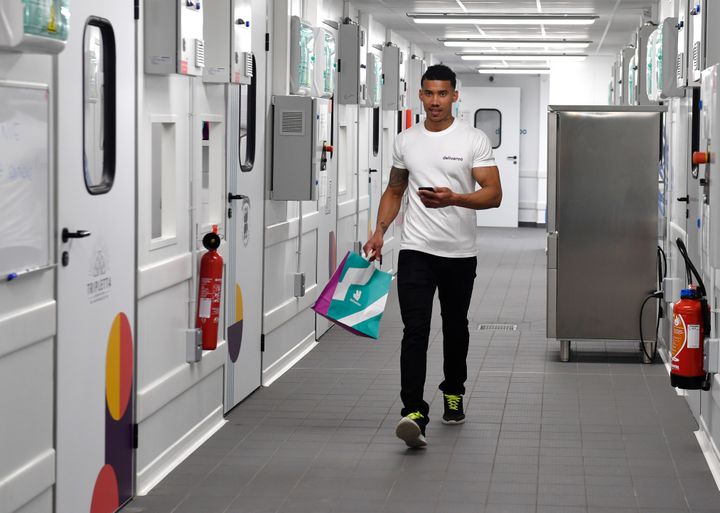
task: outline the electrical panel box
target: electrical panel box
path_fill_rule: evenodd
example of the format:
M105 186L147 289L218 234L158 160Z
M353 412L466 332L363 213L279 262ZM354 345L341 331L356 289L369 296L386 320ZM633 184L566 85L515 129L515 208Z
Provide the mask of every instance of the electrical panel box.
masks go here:
M290 26L290 93L294 94L310 96L312 93L314 74L315 58L314 53L315 49L314 38L315 32L312 25L308 22L296 16L292 16Z
M233 0L233 10L230 53L231 65L231 70L230 79L232 83L250 84L255 72L253 58L251 21L252 15L251 0Z
M720 181L717 177L720 170L720 160L716 149L720 146L720 101L718 101L718 63L702 72L701 79L700 142L698 151L693 154L693 162L705 167L705 179L709 185L708 201L709 205L709 222L702 223L703 229L703 240L709 242L709 262L712 267L720 270L720 236L718 228L720 224ZM704 171L701 166L700 172Z
M405 108L407 95L407 86L403 74L403 53L400 48L394 45L389 44L383 47L382 60L383 79L382 94L382 106L383 110L397 111Z
M312 95L316 97L325 98L329 98L333 96L335 89L335 75L337 67L336 55L337 51L336 46L336 39L333 33L321 27L315 28L314 41L314 53L315 57L314 68L313 90Z
M690 85L699 83L703 69L705 68L704 29L704 20L707 3L702 0L691 0L688 14L689 28L689 42L688 46L689 60L688 81Z
M629 85L631 81L629 61L634 57L635 49L631 45L622 49L620 53L620 58L619 86L618 93L619 91L618 105L629 105Z
M647 96L650 101L659 101L659 96L657 70L658 62L658 55L662 56L662 33L661 35L662 26L653 31L648 40L646 52L646 65L645 74L646 92Z
M408 107L413 110L414 113L418 113L422 111L422 103L419 97L419 92L421 88L421 79L426 69L426 64L424 60L412 58L408 62L408 75L407 79L408 87Z
M699 85L702 72L706 67L720 62L720 31L718 31L718 23L720 23L720 6L716 1L702 0L695 0L690 3L688 16L689 22L689 50L690 54L688 75L691 85Z
M144 39L144 73L165 75L175 73L192 76L202 76L205 65L205 46L203 30L204 18L204 5L198 0L147 0L145 4Z
M370 52L367 56L367 74L368 92L368 106L375 108L381 106L383 82L383 70L382 59L377 54Z
M365 28L353 23L346 23L339 26L339 53L338 66L339 84L339 104L357 104L366 107L368 103L367 88L367 32Z
M634 53L626 64L628 81L627 86L627 92L626 105L637 105L637 91L638 71L638 67L636 63L636 56Z
M69 0L4 0L0 5L0 48L16 51L24 51L36 53L58 53L64 48L68 35L70 11Z
M633 95L635 101L630 104L643 105L649 105L653 103L649 98L647 92L648 45L650 37L658 27L653 24L646 24L638 29L636 40L636 49L634 59L635 82L634 85L635 89Z
M688 0L679 0L677 31L677 45L676 70L676 86L682 88L688 86L688 48L689 40L688 35L689 31L688 18Z
M327 155L332 149L329 144L332 139L332 99L327 99L293 95L293 96L273 96L273 157L271 199L291 201L317 200L319 178L326 169Z
M653 102L674 97L682 97L685 91L677 86L676 73L677 39L676 35L678 18L666 18L654 32L654 46L648 49L648 59L653 58L648 63L648 68L652 73L652 82Z
M252 78L253 72L250 19L251 15L251 6L249 0L214 0L204 4L204 38L206 51L205 66L203 72L203 81L211 83L242 83L249 84Z

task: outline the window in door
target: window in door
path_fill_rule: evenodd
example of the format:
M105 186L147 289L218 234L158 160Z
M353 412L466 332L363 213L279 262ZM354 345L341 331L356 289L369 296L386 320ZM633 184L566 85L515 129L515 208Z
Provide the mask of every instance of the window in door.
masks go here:
M479 109L475 111L474 120L474 126L484 132L491 142L493 150L497 148L501 145L502 135L502 115L500 111L496 109Z
M86 23L83 38L83 173L87 190L91 194L104 194L111 190L115 174L115 121L116 115L115 74L116 58L114 33L111 24L105 19L90 17Z
M255 58L253 54L252 59L253 72L250 85L244 84L240 86L240 103L239 107L240 111L239 142L239 157L240 167L242 172L251 172L254 166L256 141L256 111L257 107L256 92L256 75Z

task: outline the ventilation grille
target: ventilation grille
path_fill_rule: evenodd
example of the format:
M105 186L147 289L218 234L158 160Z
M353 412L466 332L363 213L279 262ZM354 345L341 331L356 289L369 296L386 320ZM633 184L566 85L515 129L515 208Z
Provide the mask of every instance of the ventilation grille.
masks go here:
M678 54L677 56L676 69L676 76L678 80L682 80L683 78L683 71L682 73L683 65L682 67L683 59L683 54Z
M486 323L479 323L477 330L480 331L490 330L497 331L517 331L517 324Z
M698 71L700 70L700 42L696 42L693 46L693 70Z
M201 68L205 66L205 54L204 41L196 38L195 43L195 63L196 67Z
M253 56L251 52L244 52L245 54L245 60L244 58L245 64L245 76L249 78L252 78L254 73L253 64Z
M304 135L304 129L305 119L303 111L283 111L281 114L281 120L280 135Z

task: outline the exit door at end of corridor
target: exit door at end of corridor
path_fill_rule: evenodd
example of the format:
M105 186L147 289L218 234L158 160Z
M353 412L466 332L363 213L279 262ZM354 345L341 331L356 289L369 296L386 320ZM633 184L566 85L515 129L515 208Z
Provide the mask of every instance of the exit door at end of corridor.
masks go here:
M460 91L460 118L484 132L491 141L496 162L499 169L503 194L502 205L496 209L477 211L477 225L487 227L517 227L519 218L519 176L520 162L519 157L520 141L520 87L463 87Z

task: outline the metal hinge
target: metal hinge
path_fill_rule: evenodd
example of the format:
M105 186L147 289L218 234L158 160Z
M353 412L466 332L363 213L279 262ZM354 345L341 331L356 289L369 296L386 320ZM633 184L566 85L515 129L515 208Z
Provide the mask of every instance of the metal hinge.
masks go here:
M269 33L266 32L265 37L265 51L268 52L270 51L270 37Z
M261 344L261 352L264 352L265 350L265 335L263 334L261 334L261 340L260 338Z
M139 439L138 432L139 432L137 423L136 422L133 426L132 443L133 449L138 449L139 445Z

